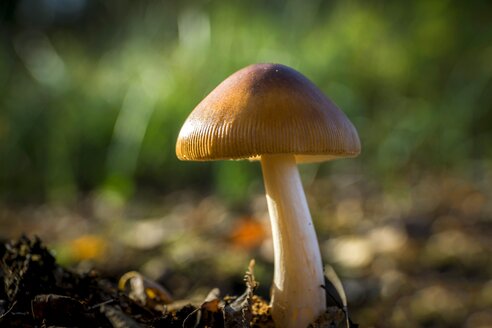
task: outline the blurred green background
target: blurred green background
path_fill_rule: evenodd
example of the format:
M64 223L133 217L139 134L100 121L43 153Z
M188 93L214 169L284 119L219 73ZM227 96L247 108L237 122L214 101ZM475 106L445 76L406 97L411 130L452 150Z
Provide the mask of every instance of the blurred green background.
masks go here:
M353 296L363 287L363 298L355 297L356 319L364 325L394 326L405 322L410 326L477 326L491 318L479 310L491 297L477 304L458 303L426 312L418 306L442 297L452 300L438 275L457 264L459 272L451 271L467 292L487 286L492 291L490 255L491 210L488 203L492 173L492 1L415 1L409 2L373 1L171 1L5 0L0 3L0 212L3 239L24 231L55 241L62 234L76 238L57 224L57 229L38 228L44 218L75 217L86 224L80 231L93 235L97 229L85 226L99 217L108 232L122 236L109 226L107 217L125 219L161 217L177 204L194 208L211 207L200 200L204 197L233 217L255 213L256 196L261 197L263 188L259 166L248 162L180 163L175 156L175 141L182 123L197 103L227 76L250 63L271 62L286 64L302 72L342 108L359 131L363 153L355 159L305 166L301 168L318 230L326 259L340 245L368 248L351 239L329 241L331 237L353 235L397 238L407 250L416 247L407 263L390 266L389 282L406 281L394 272L419 278L419 269L438 276L426 287L411 285L384 299L384 288L376 282L387 266L362 263L366 271L336 265ZM419 253L432 242L436 243L438 257L444 253L444 262L434 266L420 263ZM463 244L463 238L474 245L449 255L447 245ZM339 220L335 225L321 220L333 212ZM270 264L265 260L265 286L269 283ZM464 258L481 259L471 264L462 262ZM248 262L242 258L237 267L245 268ZM448 322L445 313L455 313ZM250 248L244 258L252 257ZM158 223L169 224L169 218Z
M479 175L482 165L490 165L492 132L489 127L492 120L492 59L490 16L491 4L485 0L459 4L447 1L420 1L404 4L381 1L371 4L363 2L299 1L121 1L49 0L35 1L2 1L2 39L0 57L0 194L3 201L69 201L94 190L108 188L129 197L139 187L167 191L178 188L233 189L233 196L244 190L248 180L258 174L251 165L222 163L206 164L179 163L175 158L174 147L179 128L187 115L201 99L228 75L249 64L259 62L278 62L294 67L310 78L344 110L358 128L363 144L363 154L357 161L363 171L387 182L421 174L422 170L476 169ZM241 176L235 185L224 186L223 176Z

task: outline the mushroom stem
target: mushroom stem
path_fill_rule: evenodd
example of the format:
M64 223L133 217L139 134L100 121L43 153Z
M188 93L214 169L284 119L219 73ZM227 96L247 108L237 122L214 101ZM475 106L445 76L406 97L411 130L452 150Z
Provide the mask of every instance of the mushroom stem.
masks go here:
M261 162L271 223L274 252L274 281L271 300L272 316L277 327L292 328L306 327L320 316L326 309L325 291L322 287L324 280L321 257L316 235L294 156L290 155L261 155Z

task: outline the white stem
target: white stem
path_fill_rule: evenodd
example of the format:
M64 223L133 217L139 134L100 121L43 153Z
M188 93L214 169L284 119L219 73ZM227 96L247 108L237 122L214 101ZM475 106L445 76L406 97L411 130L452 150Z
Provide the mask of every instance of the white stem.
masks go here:
M272 229L275 262L274 281L271 300L272 314L276 327L291 328L299 328L306 327L321 315L326 309L325 290L321 287L324 283L322 263L319 246L294 156L290 155L262 155L261 162Z

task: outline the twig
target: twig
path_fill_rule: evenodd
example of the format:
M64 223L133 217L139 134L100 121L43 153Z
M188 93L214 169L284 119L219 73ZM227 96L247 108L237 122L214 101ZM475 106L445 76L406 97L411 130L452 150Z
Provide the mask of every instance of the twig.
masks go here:
M17 301L14 301L10 307L8 308L6 312L1 315L0 316L0 320L4 318L9 312L11 312L15 305L16 305Z

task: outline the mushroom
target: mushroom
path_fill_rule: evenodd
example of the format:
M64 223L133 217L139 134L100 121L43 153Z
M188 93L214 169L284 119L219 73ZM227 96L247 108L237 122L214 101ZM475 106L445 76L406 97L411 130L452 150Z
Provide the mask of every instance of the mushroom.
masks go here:
M240 70L226 79L201 101L185 121L177 140L176 151L178 159L199 161L241 159L260 160L262 169L271 224L274 250L274 277L271 300L271 313L277 327L306 327L327 310L322 261L315 231L297 167L297 163L316 162L356 156L360 153L360 142L356 129L341 110L302 74L291 68L278 64L254 64Z

